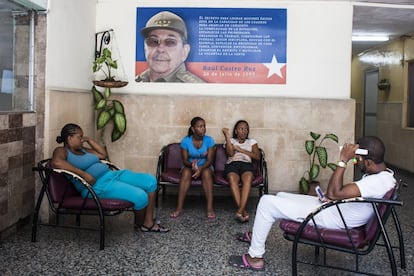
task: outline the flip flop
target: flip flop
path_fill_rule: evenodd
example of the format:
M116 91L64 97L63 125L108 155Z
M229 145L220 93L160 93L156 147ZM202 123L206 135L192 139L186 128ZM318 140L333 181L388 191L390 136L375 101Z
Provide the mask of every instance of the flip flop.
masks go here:
M150 227L145 227L143 224L141 227L141 231L144 232L152 232L161 233L165 233L169 232L169 229L160 225L160 224L155 224L155 223ZM158 227L157 229L153 229L155 225L159 226Z
M213 212L208 212L207 215L207 219L210 220L215 220L216 218L216 214Z
M249 232L241 233L237 233L236 236L239 241L248 243L250 244L252 237L252 232L248 231Z
M183 213L183 211L175 211L171 213L170 214L170 218L174 218L173 219L180 217Z
M260 271L264 270L264 263L260 265L253 265L248 262L247 258L247 254L243 254L242 256L234 255L230 256L229 261L229 265L231 266L240 268L245 269L249 269L255 271Z
M235 219L240 223L243 223L248 222L249 218L247 215L247 218L241 214L240 213L236 213L235 215Z

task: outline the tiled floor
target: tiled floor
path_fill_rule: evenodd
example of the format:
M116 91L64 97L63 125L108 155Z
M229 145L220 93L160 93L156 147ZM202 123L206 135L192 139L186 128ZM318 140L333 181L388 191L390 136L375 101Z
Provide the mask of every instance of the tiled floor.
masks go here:
M37 243L32 243L30 237L30 225L0 243L0 275L168 275L291 275L290 261L291 243L283 239L277 224L274 225L267 243L267 251L265 257L266 271L254 273L227 266L229 255L246 253L248 245L235 240L235 233L248 230L252 226L252 221L246 224L239 224L234 219L234 206L231 196L216 196L215 201L217 220L213 222L206 220L204 197L196 195L188 198L183 216L177 219L170 219L167 214L175 208L176 195L168 195L160 205L158 215L162 223L170 227L172 231L166 234L135 232L132 226L132 213L127 213L107 219L106 249L99 251L98 232L40 227ZM408 188L403 189L401 197L405 205L398 210L405 237L407 270L399 270L399 275L414 275L413 248L414 243L412 239L414 220L413 210L414 206L414 175L403 172L399 172L408 183ZM361 267L370 272L391 275L384 249L378 248L371 255L361 258ZM299 270L300 275L352 275L352 274L300 265ZM335 263L352 264L352 256L332 252L328 254L328 259ZM253 218L257 197L252 197L249 201L249 209ZM300 253L313 254L313 249L304 248Z

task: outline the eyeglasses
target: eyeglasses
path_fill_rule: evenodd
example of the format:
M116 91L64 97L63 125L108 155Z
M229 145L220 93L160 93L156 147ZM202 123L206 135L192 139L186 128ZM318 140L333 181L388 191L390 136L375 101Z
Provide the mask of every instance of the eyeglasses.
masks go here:
M162 44L166 47L167 47L171 48L177 46L178 42L176 39L171 38L167 38L163 40L160 39L156 37L147 37L145 40L146 46L154 48L159 46Z

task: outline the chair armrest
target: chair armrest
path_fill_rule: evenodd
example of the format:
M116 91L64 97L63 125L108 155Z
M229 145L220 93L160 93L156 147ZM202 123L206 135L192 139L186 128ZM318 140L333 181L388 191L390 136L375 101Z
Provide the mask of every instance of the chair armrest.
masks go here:
M259 148L261 156L259 164L259 168L261 172L263 178L264 186L264 194L268 194L268 179L267 162L265 156L265 151L264 153L263 149Z
M101 159L100 162L105 164L108 165L111 170L120 170L121 168L113 163L107 160L105 160Z
M51 171L58 173L62 173L66 174L79 181L85 186L88 188L90 188L92 185L89 183L83 178L77 174L70 171L64 169L60 169L52 168Z
M372 204L376 203L378 204L383 203L389 205L397 205L402 206L404 202L400 201L396 201L398 200L372 198L355 197L353 198L345 199L328 201L315 209L310 213L308 215L305 221L308 221L317 214L325 209L342 204L351 203L368 203Z

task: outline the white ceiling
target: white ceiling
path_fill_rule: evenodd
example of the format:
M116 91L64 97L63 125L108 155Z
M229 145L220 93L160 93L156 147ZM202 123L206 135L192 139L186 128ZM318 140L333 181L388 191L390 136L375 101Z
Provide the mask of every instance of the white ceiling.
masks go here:
M360 1L351 1L354 6L353 31L353 35L363 34L370 35L386 35L390 36L390 39L395 39L407 34L414 33L414 0L364 0ZM383 44L385 42L352 42L352 53L357 54L376 46Z

